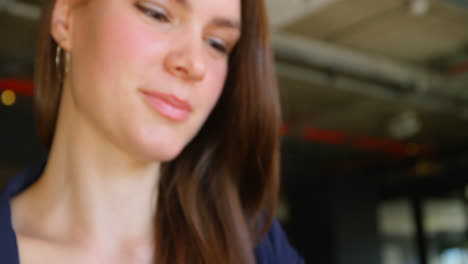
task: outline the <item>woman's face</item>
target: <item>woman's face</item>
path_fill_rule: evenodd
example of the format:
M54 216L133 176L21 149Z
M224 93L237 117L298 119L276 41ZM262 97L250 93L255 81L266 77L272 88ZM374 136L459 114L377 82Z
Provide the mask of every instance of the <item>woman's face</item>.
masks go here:
M120 148L145 160L166 161L175 158L200 129L215 105L222 91L227 74L229 53L240 37L241 6L240 0L90 0L89 3L72 10L70 18L70 47L71 59L65 89L69 89L76 114L88 125Z

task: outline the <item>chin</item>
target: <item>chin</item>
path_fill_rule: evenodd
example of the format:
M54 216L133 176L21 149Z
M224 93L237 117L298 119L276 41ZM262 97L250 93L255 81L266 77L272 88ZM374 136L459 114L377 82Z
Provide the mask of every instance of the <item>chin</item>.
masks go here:
M153 162L168 162L178 157L182 151L185 146L179 143L167 144L167 142L163 142L162 144L145 144L141 145L140 151L136 150L141 154L138 156L142 156L144 160L147 160Z
M170 126L158 123L158 124L150 126L145 126L138 124L133 126L127 126L126 132L121 139L125 140L125 144L135 156L146 161L155 162L167 162L173 160L178 157L187 145L193 138L195 130L189 126L180 127Z

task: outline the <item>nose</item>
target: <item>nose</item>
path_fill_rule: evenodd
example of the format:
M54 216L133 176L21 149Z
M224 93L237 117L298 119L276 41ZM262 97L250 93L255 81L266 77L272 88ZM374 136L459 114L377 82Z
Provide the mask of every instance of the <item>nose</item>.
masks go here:
M194 41L185 41L185 43L181 45L170 50L166 57L164 62L166 70L174 76L182 79L186 81L196 82L201 80L205 77L206 71L206 64L202 48L202 44L195 43Z

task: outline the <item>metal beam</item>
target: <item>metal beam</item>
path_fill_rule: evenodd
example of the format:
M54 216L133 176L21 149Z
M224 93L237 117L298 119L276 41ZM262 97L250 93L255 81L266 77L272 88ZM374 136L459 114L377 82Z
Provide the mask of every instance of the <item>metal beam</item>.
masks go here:
M455 104L446 98L431 96L427 94L413 93L402 94L393 90L389 87L371 82L341 75L332 75L316 70L293 65L279 61L277 61L276 66L278 76L300 81L311 85L352 92L380 99L386 101L397 101L401 103L413 106L417 108L432 112L451 115L461 115L466 109Z
M327 6L343 0L267 0L266 3L271 27L275 29L279 28L288 24L306 15L312 14Z
M422 68L389 59L384 57L372 56L352 50L341 47L315 39L308 39L292 34L282 32L273 35L272 39L276 55L289 61L293 61L299 64L324 69L343 74L351 75L356 77L392 85L400 89L405 89L409 92L416 92L422 94L428 93L434 96L443 96L455 98L461 98L468 101L468 83L455 80L435 72Z
M11 15L22 18L30 20L38 20L40 17L41 9L39 6L23 2L12 0L3 0L0 4L0 11L5 10Z

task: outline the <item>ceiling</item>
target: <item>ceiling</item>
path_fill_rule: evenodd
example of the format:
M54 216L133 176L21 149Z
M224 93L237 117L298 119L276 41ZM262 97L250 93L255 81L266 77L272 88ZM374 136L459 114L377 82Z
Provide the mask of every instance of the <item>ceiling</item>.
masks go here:
M288 8L283 0L268 0L268 6L273 34L273 42L276 48L285 120L297 127L317 127L351 134L387 138L426 145L436 148L446 148L464 143L468 137L467 99L468 81L466 70L454 72L468 61L468 1L404 0L332 0L288 1ZM422 72L425 80L440 79L439 84L418 86L417 80ZM405 121L413 123L413 127L405 130Z
M416 15L411 12L409 1L405 0L342 0L318 10L312 14L301 17L289 24L283 26L283 30L311 38L321 39L333 44L347 47L371 54L383 55L393 59L417 64L422 66L429 65L435 60L461 52L468 47L468 31L466 27L466 22L468 18L468 11L441 1L429 1L426 14Z
M299 3L297 9L308 10L302 6L320 2L318 6L310 9L307 13L302 12L295 17L291 16L287 21L282 20L281 24L275 23L276 12L282 12L281 8L278 11L275 7L286 1L276 0L268 0L271 22L275 31L285 31L308 38L322 40L328 43L345 47L370 54L382 55L397 60L425 66L432 64L434 61L460 54L468 55L468 30L466 30L466 22L468 18L468 1L464 1L466 6L452 4L447 0L381 0L377 1L369 0L325 0L291 1ZM427 3L422 14L415 14L411 2L418 3Z
M289 0L266 0L278 65L277 66L285 121L295 132L311 127L345 133L428 145L434 148L462 144L468 139L468 77L462 66L468 59L468 30L466 26L468 19L468 1L457 0ZM36 20L42 0L9 0L4 3L22 4L15 16L0 3L0 77L15 77L31 79L35 41L38 27Z

